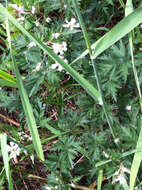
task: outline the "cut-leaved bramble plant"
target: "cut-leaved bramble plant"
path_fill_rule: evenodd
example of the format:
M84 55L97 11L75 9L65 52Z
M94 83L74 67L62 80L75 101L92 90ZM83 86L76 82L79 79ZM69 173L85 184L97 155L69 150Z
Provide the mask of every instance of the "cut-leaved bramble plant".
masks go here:
M142 35L142 8L140 0L135 1L129 0L124 1L110 0L99 1L87 0L50 0L44 1L2 0L0 4L0 147L0 189L17 190L25 189L46 190L70 190L74 189L91 190L142 190L142 184L141 167L142 155L142 97L141 93L142 75L142 57L141 53Z

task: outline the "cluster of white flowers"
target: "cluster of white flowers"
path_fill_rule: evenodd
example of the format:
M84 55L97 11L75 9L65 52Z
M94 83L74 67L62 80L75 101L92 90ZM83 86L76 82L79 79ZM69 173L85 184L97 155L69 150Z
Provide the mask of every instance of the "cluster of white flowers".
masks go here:
M20 138L20 140L26 140L24 139L31 141L32 141L32 137L28 135L22 131L20 132L18 132L18 134Z
M10 142L10 145L7 145L7 149L9 154L10 154L10 158L12 159L16 159L18 155L19 156L20 156L21 148L19 148L19 147L16 143L12 142ZM20 132L18 133L21 139L24 140L26 139L24 138L28 138L30 137L23 132ZM31 160L34 165L34 155L32 154L31 153L30 158ZM27 155L27 151L25 150L23 151L25 155Z
M80 24L79 23L75 23L77 22L75 18L71 18L71 20L69 22L66 18L66 24L63 24L64 29L65 28L68 28L72 30L75 28L79 28L80 26Z
M53 43L52 47L54 52L59 55L60 58L64 60L64 62L68 63L67 59L65 59L63 55L66 50L67 52L67 43L63 41L62 43ZM59 64L56 62L50 66L51 69L55 69L61 72L63 69L63 67ZM57 38L59 35L56 35ZM55 34L59 34L57 33L54 34L55 37Z
M16 143L12 142L10 142L10 145L7 145L7 149L10 154L10 158L14 158L13 159L17 158L18 155L19 157L21 149L19 147Z
M125 174L126 173L130 174L130 170L129 170L122 165L121 165L119 169L119 170L116 171L113 175L113 179L112 184L118 182L123 186L127 185L126 177Z
M13 8L18 16L21 16L21 13L23 15L24 13L24 15L28 13L26 11L25 13L24 6L19 6L16 4L9 4L9 6ZM15 19L21 24L23 24L23 23L25 19L25 17L23 16ZM34 14L36 10L35 6L32 6L31 13Z
M9 4L9 6L13 8L14 10L15 8L15 10L18 15L25 14L26 14L25 9L24 11L24 6L19 6L16 4ZM34 14L36 10L35 6L32 6L31 13Z

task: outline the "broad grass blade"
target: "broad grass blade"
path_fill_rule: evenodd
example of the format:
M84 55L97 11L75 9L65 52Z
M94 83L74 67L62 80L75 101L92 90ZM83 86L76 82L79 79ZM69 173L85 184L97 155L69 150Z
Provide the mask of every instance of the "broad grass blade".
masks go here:
M13 190L13 187L11 175L9 164L9 161L7 149L7 138L6 134L1 134L0 139L1 145L2 157L4 162L4 166L8 182L9 188L9 190Z
M103 177L103 170L99 170L97 184L97 190L101 190L102 183Z
M0 173L0 186L1 188L4 183L5 181L5 171L4 166Z
M136 152L134 156L131 168L130 179L130 190L133 190L134 188L135 183L138 171L141 163L142 157L142 151L138 152ZM136 148L137 149L138 149L142 147L142 117L141 119L141 129L137 143Z
M14 77L7 73L1 70L0 71L0 77L12 83L16 84L16 79Z
M140 165L140 163L142 159L142 152L136 152L134 155L134 156L131 168L130 179L130 190L133 190L134 188L135 183L137 175ZM136 85L138 90L140 105L141 112L142 110L142 98L141 93L140 86L139 82L136 68L134 63L133 46L132 36L132 32L130 32L129 35L129 40L131 56L132 66L135 79ZM133 12L133 7L132 0L127 0L125 10L125 16L127 16ZM142 128L139 135L139 139L138 139L136 148L142 148Z
M10 51L11 56L12 60L12 62L15 74L16 74L17 83L21 99L23 107L25 113L28 126L30 130L30 135L31 133L33 143L38 157L40 160L44 161L44 156L42 148L41 143L38 132L35 120L32 109L27 93L24 87L23 82L20 75L17 64L16 63L13 55L10 36L10 31L9 26L8 19L6 19L6 28L8 39Z
M0 79L0 86L6 86L15 88L19 88L18 87L17 83L10 82L4 79Z
M94 51L94 55L93 57L94 59L108 48L118 41L132 30L142 22L142 7L136 9L133 12L123 19L116 25L107 33L97 41L93 44L91 45L91 49L95 50ZM89 52L88 50L85 50L81 55L72 62L72 64L76 62L78 60L86 56Z
M83 87L92 98L99 102L101 98L100 93L84 78L77 72L68 64L67 64L57 55L47 46L45 45L40 41L31 35L23 26L19 24L13 16L0 4L0 14L3 16L7 17L9 20L11 22L22 32L32 41L34 42L43 50L54 60L60 64L66 71L70 73L73 78Z

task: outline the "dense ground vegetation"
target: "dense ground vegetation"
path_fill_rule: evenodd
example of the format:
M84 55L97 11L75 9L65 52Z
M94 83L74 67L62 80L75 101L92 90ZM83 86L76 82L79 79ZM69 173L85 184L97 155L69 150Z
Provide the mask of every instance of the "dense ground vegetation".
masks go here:
M133 1L134 13L133 13L131 1L105 0L101 1L93 0L13 0L7 1L2 0L0 8L0 127L1 148L0 153L0 189L19 190L23 189L48 190L70 190L74 189L91 190L113 190L134 189L132 179L134 179L135 189L142 190L141 159L141 133L142 119L141 115L142 109L141 85L142 81L142 29L139 12L142 16L141 0ZM83 56L82 53L87 49L89 50ZM97 41L98 45L90 46ZM129 179L131 175L130 185Z

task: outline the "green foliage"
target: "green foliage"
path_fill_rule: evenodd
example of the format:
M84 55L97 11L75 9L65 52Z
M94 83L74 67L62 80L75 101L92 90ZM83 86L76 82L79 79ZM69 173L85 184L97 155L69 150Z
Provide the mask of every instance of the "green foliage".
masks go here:
M27 182L27 174L35 174L41 184L38 188L35 184L35 188L72 190L71 185L86 187L96 184L98 178L100 186L95 186L94 189L101 189L109 190L126 189L119 180L115 182L117 178L116 171L120 172L123 167L130 170L134 153L142 153L135 150L141 128L141 115L139 105L139 98L134 78L129 41L126 35L131 29L136 28L133 32L133 49L135 64L137 70L138 80L141 88L142 80L142 61L141 50L142 32L141 25L137 26L141 19L140 17L138 22L132 22L134 14L119 23L124 15L124 10L119 1L114 0L94 1L91 0L77 1L87 30L87 34L93 48L94 61L103 96L105 100L105 108L115 134L114 140L108 125L108 121L101 102L95 100L92 92L88 95L86 89L88 84L94 89L98 89L96 79L89 56L87 54L85 41L80 26L72 29L62 26L75 18L78 24L72 0L10 0L8 10L16 19L24 17L22 24L28 33L23 34L10 23L13 54L30 101L43 146L45 158L45 163L39 163L29 137L29 132L22 105L13 70L12 62L8 47L8 41L5 31L5 24L1 22L0 29L0 67L1 75L0 84L2 87L0 90L0 114L5 115L21 125L17 129L12 122L10 125L4 123L8 120L0 120L0 131L8 134L8 143L12 142L17 143L21 150L20 156L17 156L18 163L13 165L14 161L9 160L13 179L17 178L15 184L19 189L23 189L23 179L27 184L29 189L32 187ZM63 59L67 59L68 63L61 61L56 54L52 53L53 48L53 44L67 42L67 51L63 52ZM4 165L0 162L1 173L0 174L0 185L3 189L8 187L5 182L6 178L5 172L2 169ZM16 4L19 6L24 6L25 13L17 14L14 8L10 7L10 4ZM31 164L30 155L34 153L35 163L31 167L31 171L27 171L26 164ZM141 182L142 178L139 173L136 182L137 189L141 189ZM134 1L134 7L141 7L141 1ZM124 172L126 181L129 185L129 173ZM21 139L19 132L23 132L27 135L25 139ZM78 84L76 76L80 76L84 81ZM66 70L62 69L59 64L54 67L57 62L61 64ZM35 13L31 12L33 5L35 8ZM87 80L88 82L84 89L82 87ZM60 34L57 38L53 37L56 33ZM25 164L23 171L21 170L23 162ZM23 176L18 181L19 173ZM32 41L37 43L30 47ZM38 172L41 164L43 168ZM84 57L80 58L85 50ZM28 149L28 154L23 153ZM131 23L127 23L130 17ZM103 170L103 176L99 173ZM73 74L77 71L79 75ZM47 21L48 16L51 20ZM3 85L6 78L7 82ZM93 91L97 94L99 91ZM142 171L141 165L139 170ZM115 26L115 30L111 30ZM105 33L105 37L101 38ZM9 82L13 82L13 86ZM2 153L0 150L0 157Z

